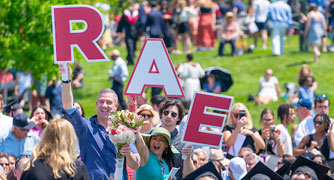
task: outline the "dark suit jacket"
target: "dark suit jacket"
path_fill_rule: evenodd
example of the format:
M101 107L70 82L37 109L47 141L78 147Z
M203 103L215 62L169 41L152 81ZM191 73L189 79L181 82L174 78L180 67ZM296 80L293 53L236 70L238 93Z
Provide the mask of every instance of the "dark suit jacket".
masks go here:
M124 27L125 29L125 37L128 38L136 38L138 37L138 33L140 33L141 27L141 22L139 18L139 16L137 20L134 24L130 24L127 20L125 16L124 14L121 19L117 28L117 32L122 32Z
M148 33L149 33L151 37L163 37L164 22L162 17L162 13L154 8L153 8L151 12L148 14L147 19L146 25L146 29L149 28Z

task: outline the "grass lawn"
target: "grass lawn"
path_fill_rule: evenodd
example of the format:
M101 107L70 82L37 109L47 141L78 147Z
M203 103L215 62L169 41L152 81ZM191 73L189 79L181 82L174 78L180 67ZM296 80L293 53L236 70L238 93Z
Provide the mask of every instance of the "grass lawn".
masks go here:
M259 122L259 118L261 111L265 108L270 108L274 111L276 117L277 107L282 103L286 102L281 96L277 102L273 102L268 105L262 106L256 106L254 102L247 102L248 94L256 95L259 87L259 78L264 75L265 69L270 68L274 70L274 75L278 78L281 90L284 92L284 84L288 82L293 82L297 84L297 77L299 69L302 64L309 64L318 83L317 94L324 93L334 102L334 75L332 74L334 71L334 53L322 53L318 64L313 64L313 52L301 53L298 49L298 36L292 36L286 41L285 48L285 52L282 56L275 57L271 55L271 39L268 40L268 50L257 49L251 54L246 54L238 57L226 56L219 58L217 56L217 48L211 52L200 52L194 53L194 61L200 63L203 68L214 66L220 66L232 72L234 83L228 92L224 93L225 95L234 96L234 102L243 102L251 112L254 126L258 128L262 127ZM112 68L113 61L107 62L90 63L81 61L81 64L84 68L86 75L84 79L85 87L78 90L74 90L74 99L80 102L83 106L87 117L93 116L96 112L95 104L99 90L106 87L111 87L111 84L108 80L108 69ZM171 59L174 65L185 62L185 54L178 55L170 54ZM121 56L126 59L126 47L115 47L121 50ZM230 54L230 46L226 45L226 54ZM131 73L134 66L129 66L129 72ZM333 116L334 113L331 107L330 116ZM137 55L141 52L138 49ZM248 40L249 44L253 41ZM296 119L295 124L299 121Z

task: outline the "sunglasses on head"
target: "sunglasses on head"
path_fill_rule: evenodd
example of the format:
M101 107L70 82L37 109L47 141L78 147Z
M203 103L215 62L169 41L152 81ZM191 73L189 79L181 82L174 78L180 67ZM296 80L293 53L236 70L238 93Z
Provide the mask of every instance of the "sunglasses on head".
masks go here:
M317 98L321 98L328 99L328 96L324 94L320 94L315 97Z
M143 113L139 115L145 118L148 117L146 118L151 118L152 116L152 114L147 114Z
M170 111L166 109L163 111L163 114L166 116L168 116L170 113L173 118L177 117L178 114L174 112Z

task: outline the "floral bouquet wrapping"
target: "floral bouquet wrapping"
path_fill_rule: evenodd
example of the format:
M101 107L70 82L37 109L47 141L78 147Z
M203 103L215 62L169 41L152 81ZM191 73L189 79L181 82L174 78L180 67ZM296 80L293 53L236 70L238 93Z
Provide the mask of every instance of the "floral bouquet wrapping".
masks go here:
M109 132L109 138L114 145L116 146L117 150L117 164L115 174L115 180L121 180L123 172L124 156L120 154L119 150L123 147L122 146L126 144L130 144L134 143L136 138L135 134L140 128L143 124L144 123L144 119L135 113L128 110L121 110L123 111L112 112L109 117L110 119L107 131Z

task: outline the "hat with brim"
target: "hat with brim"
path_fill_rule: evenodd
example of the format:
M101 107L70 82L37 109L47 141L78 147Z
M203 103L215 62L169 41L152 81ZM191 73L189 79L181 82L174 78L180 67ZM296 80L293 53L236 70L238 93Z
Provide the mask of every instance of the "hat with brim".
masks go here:
M196 180L202 177L206 176L210 176L216 178L214 179L222 180L222 178L221 176L216 169L212 161L209 161L209 162L192 172L182 179L185 180Z
M15 115L13 119L13 125L19 127L24 128L22 129L28 130L35 127L35 123L33 121L29 121L29 117L24 113L20 113L20 114Z
M146 142L147 143L149 144L152 136L156 135L160 135L164 136L168 143L169 147L170 147L172 152L175 153L179 153L179 152L173 145L172 147L171 140L171 136L168 130L164 128L160 127L157 128L156 128L149 134L142 134L142 135Z
M141 105L137 110L136 108L136 113L139 115L142 111L146 110L150 112L152 114L152 118L151 122L153 125L154 126L155 126L160 122L159 113L153 110L152 106L148 104L145 104Z
M225 167L227 167L230 161L229 159L228 161L227 157L226 159L222 150L223 149L211 149L210 152L209 160L214 161L218 161Z
M283 178L272 170L263 163L260 160L242 179L243 180L248 180L255 176L255 175L260 174L264 175L270 178L271 179L280 180L284 180ZM265 176L260 176L263 177Z
M295 171L305 173L309 171L310 170L304 167L307 167L314 171L317 177L313 177L319 179L323 179L327 173L330 168L326 166L320 164L316 162L306 158L302 156L299 156L292 166L291 168L292 172L292 174L295 174L297 172ZM311 172L310 172L311 174L313 173Z
M231 11L227 12L225 16L225 20L226 20L230 18L234 19L235 16L234 16L233 12L229 12Z

